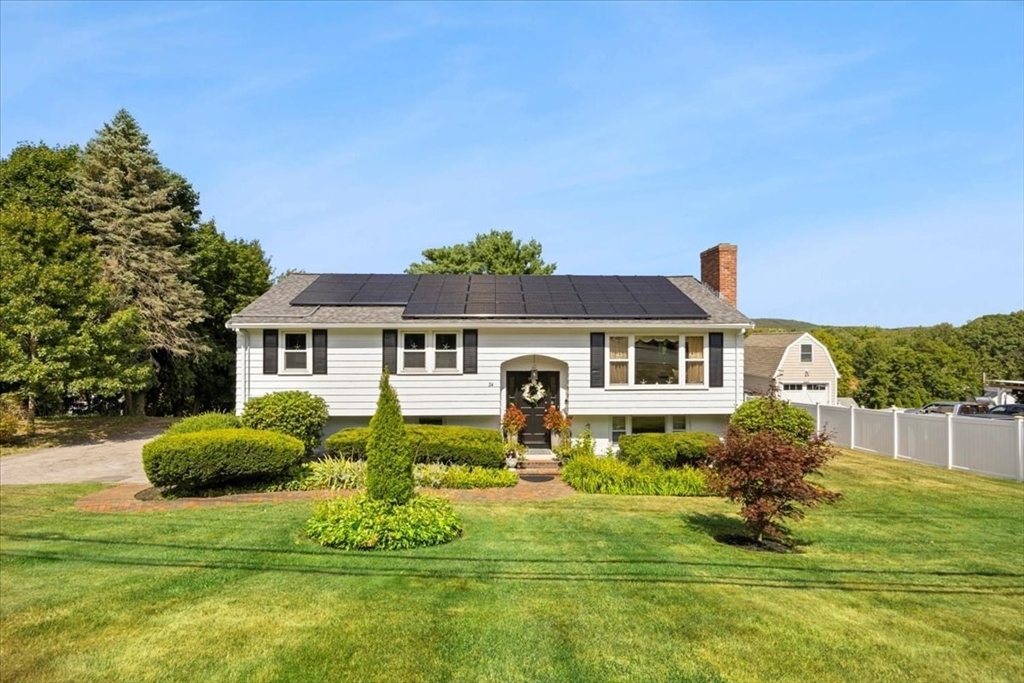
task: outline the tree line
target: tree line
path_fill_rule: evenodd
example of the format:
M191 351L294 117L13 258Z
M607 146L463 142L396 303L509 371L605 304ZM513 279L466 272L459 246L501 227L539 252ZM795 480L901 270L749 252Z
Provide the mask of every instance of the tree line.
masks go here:
M937 400L970 400L980 395L983 388L983 378L1024 380L1024 309L1013 313L984 315L958 327L946 323L927 327L888 329L873 327L816 327L810 332L828 348L840 374L838 392L839 396L852 396L860 405L871 408L916 407ZM756 332L782 331L778 329L755 329Z
M0 161L0 240L4 254L0 268L0 393L17 395L30 415L63 413L76 408L88 412L122 411L131 414L182 414L233 409L235 337L225 326L226 319L271 287L272 268L258 241L227 238L212 220L202 221L198 193L184 177L163 166L137 121L122 109L82 147L21 143Z

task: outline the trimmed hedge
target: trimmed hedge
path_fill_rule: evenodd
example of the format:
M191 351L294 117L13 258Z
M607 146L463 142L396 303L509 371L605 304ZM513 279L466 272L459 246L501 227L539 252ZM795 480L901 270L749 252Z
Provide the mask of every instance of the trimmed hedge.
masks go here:
M208 412L186 418L172 425L165 431L163 435L172 435L222 429L237 429L242 427L241 420L234 414L214 412Z
M667 469L650 462L634 466L610 457L598 457L582 456L569 461L562 469L562 480L575 489L587 493L627 495L684 496L699 496L708 495L709 491L704 473L696 468Z
M282 476L302 460L304 453L303 443L293 437L272 432L247 429L214 430L162 436L143 446L143 461L145 472L151 483L159 487L175 487L183 490L196 491L223 485L266 480Z
M716 435L705 432L674 432L662 434L653 433L647 434L624 435L619 438L619 458L631 465L638 465L645 461L651 462L666 467L698 466L705 463L709 450L720 442Z
M446 543L463 534L461 521L451 502L444 498L431 495L416 495L403 505L392 505L384 501L369 499L365 494L319 502L306 526L307 535L320 545L353 550L400 550Z
M504 446L500 432L496 430L468 427L428 425L406 425L406 433L415 462L432 462L487 467L505 467ZM353 459L364 459L370 434L370 428L361 427L342 430L328 437L325 445L329 456Z
M272 431L298 438L304 445L306 454L312 454L322 440L322 433L328 419L327 405L323 398L311 394L305 391L288 391L274 393L250 399L245 405L241 418L242 424L247 428Z

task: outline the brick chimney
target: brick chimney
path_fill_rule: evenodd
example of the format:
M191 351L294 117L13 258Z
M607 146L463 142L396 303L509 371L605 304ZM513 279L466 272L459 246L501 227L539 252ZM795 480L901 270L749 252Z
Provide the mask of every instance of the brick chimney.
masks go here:
M737 245L722 243L703 251L700 255L701 269L701 279L703 283L713 290L719 293L721 297L732 306L736 308L737 298Z

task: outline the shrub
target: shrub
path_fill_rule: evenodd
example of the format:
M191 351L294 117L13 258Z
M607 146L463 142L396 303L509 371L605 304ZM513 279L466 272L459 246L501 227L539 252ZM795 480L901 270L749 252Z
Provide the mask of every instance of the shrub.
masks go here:
M25 411L20 400L15 395L7 394L0 397L0 442L7 442L17 434L26 418Z
M462 532L461 522L451 502L438 496L418 495L401 505L394 505L362 495L320 502L315 508L313 515L307 523L306 532L310 538L321 545L345 549L362 550L400 550L446 543L460 536Z
M812 508L821 503L835 503L840 496L804 479L811 474L820 474L820 468L837 453L825 434L812 435L807 442L795 440L790 435L768 430L753 432L730 426L724 442L710 451L709 461L713 474L713 486L727 498L742 505L740 513L760 542L765 535L777 538L790 533L779 521L785 518L800 520L805 516L802 507Z
M406 425L406 434L415 461L488 467L504 467L504 448L500 434L497 430L468 427L428 425ZM339 431L326 439L326 449L328 454L335 457L362 459L366 457L366 448L370 433L369 428L353 428Z
M710 449L719 443L719 439L716 435L705 432L675 432L663 434L645 434L625 435L619 438L619 458L632 465L637 465L645 461L652 462L666 467L673 466L698 466L705 463Z
M461 465L422 464L416 466L415 473L417 485L426 488L473 489L512 487L518 485L519 479L515 472L505 469L470 467Z
M730 425L737 427L749 432L771 431L791 440L808 442L815 432L815 420L811 415L787 402L771 396L766 396L747 401L736 410L730 420Z
M376 411L370 423L370 433L366 448L366 485L368 498L375 501L382 501L389 504L402 504L409 500L414 493L413 460L397 395L390 383L386 367L382 373L379 385L379 396Z
M327 405L323 398L315 396L306 391L289 391L270 394L250 399L245 405L241 419L242 424L249 428L273 431L295 437L304 444L306 454L312 454L320 443L323 430L328 418Z
M174 487L185 490L200 490L217 486L272 479L283 475L301 460L304 454L303 444L293 437L272 432L247 429L224 429L172 435L164 435L143 446L143 461L145 472L151 483L159 487Z
M365 461L330 458L304 464L307 473L302 479L301 487L305 490L342 490L363 488L365 485L366 465Z
M222 429L236 429L242 427L240 419L234 415L227 413L209 412L186 418L172 425L165 431L165 435L172 435Z
M553 450L561 463L565 463L575 458L595 455L595 441L593 438L589 427L585 427L579 437L567 439L567 440L558 444Z
M693 496L707 495L708 489L704 472L695 468L665 469L650 462L634 466L613 458L589 456L573 458L562 469L562 479L575 489L583 492L624 495Z

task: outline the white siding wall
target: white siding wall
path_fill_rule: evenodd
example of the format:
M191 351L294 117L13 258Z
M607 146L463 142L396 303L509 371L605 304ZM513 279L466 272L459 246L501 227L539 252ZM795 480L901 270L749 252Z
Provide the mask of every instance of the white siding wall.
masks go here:
M590 332L600 329L555 329L539 330L479 328L478 374L397 374L391 377L406 416L444 416L456 425L456 417L478 416L490 418L498 415L504 406L504 369L528 369L535 354L539 369L562 369L562 403L572 415L729 415L742 400L742 337L732 330L724 331L724 387L691 389L659 387L590 388ZM262 375L262 331L249 329L248 374L245 369L244 331L239 331L236 406L240 412L246 398L287 390L307 390L326 399L331 417L370 417L374 412L382 363L382 337L380 329L329 329L326 375ZM686 329L676 329L671 334L687 334Z

